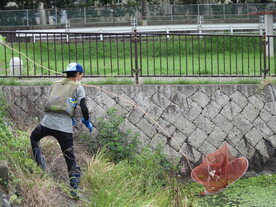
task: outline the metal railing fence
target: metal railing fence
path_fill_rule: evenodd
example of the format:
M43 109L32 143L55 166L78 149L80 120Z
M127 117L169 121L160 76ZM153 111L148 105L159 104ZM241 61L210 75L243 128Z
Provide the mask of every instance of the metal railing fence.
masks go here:
M105 7L87 7L54 9L42 9L44 10L37 9L29 10L31 9L15 10L0 10L0 26L3 27L20 26L29 27L50 25L55 26L62 26L70 24L72 26L79 24L127 24L125 23L131 24L131 17L136 17L141 26L144 20L148 20L147 24L158 24L161 19L166 19L167 23L173 24L176 23L188 23L194 19L193 17L204 16L206 20L215 22L218 21L225 21L229 22L238 20L241 22L258 21L259 16L253 16L248 14L260 12L267 10L275 10L275 3L266 4L262 3L257 4L251 3L246 4L200 4L178 5L165 4L163 5L148 5L146 11L146 16L142 15L140 7L115 6Z
M136 77L136 81L140 77L246 77L275 76L276 72L275 41L276 36L254 35L197 34L171 33L140 33L136 32L130 33L73 33L11 32L0 32L0 77L60 77L62 72L70 62L78 62L84 66L86 77ZM18 63L18 58L22 61Z

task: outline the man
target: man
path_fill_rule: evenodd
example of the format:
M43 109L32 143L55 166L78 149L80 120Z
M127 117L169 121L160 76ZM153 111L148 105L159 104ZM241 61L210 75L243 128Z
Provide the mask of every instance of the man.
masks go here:
M45 170L46 168L46 163L44 158L41 153L39 142L44 136L52 136L56 138L60 146L68 168L71 190L71 194L73 198L78 199L77 190L81 174L80 169L77 165L73 147L73 129L72 125L76 124L74 117L75 107L79 104L83 115L82 122L89 130L91 134L93 127L89 119L89 113L85 101L85 92L83 87L80 83L84 73L83 67L77 63L71 63L67 66L67 70L62 73L67 73L67 78L61 81L54 82L51 89L49 97L45 105L45 115L39 125L35 128L31 134L31 145L35 160L40 167Z

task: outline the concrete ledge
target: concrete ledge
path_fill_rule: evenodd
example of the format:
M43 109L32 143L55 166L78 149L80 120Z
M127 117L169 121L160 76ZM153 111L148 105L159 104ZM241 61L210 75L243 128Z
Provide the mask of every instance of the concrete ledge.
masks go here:
M8 185L8 164L6 160L0 160L0 185L5 186L3 187L7 187Z

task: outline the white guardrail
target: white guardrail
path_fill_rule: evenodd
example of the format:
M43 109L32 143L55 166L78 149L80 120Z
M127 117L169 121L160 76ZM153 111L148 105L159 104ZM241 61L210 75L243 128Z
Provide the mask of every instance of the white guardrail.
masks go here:
M52 32L59 33L65 32L70 33L98 33L102 34L107 33L130 33L134 31L135 28L137 32L164 32L168 33L173 32L190 32L199 34L208 33L224 33L227 31L232 34L237 33L257 33L262 34L265 29L265 25L258 23L251 23L249 24L245 23L240 24L200 24L166 25L157 25L139 26L133 27L129 26L109 27L93 27L58 29L29 30L16 30L17 33L17 37L34 37L34 43L38 39L45 39L47 35L47 38L50 39L54 34L48 34ZM273 25L273 31L276 30L276 22ZM58 34L55 33L55 38L58 38ZM31 34L34 33L41 33L39 34ZM45 34L42 33L45 32Z

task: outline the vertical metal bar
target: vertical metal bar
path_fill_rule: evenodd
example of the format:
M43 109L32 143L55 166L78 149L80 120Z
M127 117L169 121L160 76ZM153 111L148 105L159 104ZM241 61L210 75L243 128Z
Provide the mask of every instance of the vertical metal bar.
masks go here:
M76 57L75 62L78 62L78 50L77 45L76 34L74 34L74 38L75 52L75 59Z
M90 72L90 76L92 76L92 66L93 68L92 61L92 53L91 40L91 36L90 34L88 39L89 43L89 60Z
M186 51L186 76L188 76L188 50L187 39L187 35L185 35L185 39Z
M204 72L207 76L207 55L206 46L207 42L206 44L208 36L207 35L204 39L204 53L205 67L205 72Z
M173 75L175 75L175 37L176 36L172 35L172 39L173 49Z
M133 76L133 67L134 69L133 64L133 55L132 40L133 38L131 34L129 37L130 50L130 54L131 66L131 76Z
M244 38L242 36L241 39L241 44L242 54L242 58L241 56L242 60L242 76L244 76L244 45L243 47L244 42Z
M213 36L210 36L211 40L210 43L211 41L211 48L209 49L211 49L210 53L211 57L211 77L213 74Z
M270 56L271 58L270 51L270 41L271 37L268 37L267 40L266 45L267 43L267 50L265 51L268 51L267 58L267 63L268 61L267 66L268 66L267 70L267 74L270 75Z
M166 62L167 70L167 74L169 74L169 64L168 55L169 57L168 52L168 43L169 39L167 37L166 39Z
M153 33L153 68L154 72L153 70L154 74L155 75L156 75L156 71L155 58L155 37L154 39L155 35Z
M137 78L139 78L139 74L138 61L138 41L137 32L138 31L134 30L134 45L135 61L135 70L134 68L135 74L135 80L137 85L139 83L139 79Z
M116 52L117 66L117 74L119 77L120 73L119 58L119 49L118 38L119 40L118 35L116 35Z
M110 71L113 76L113 68L112 53L112 46L111 35L109 35L109 42L110 56Z
M85 59L84 45L84 34L81 34L81 38L82 50L82 63L84 68L86 68L85 61L86 57Z
M57 66L57 58L56 45L56 35L54 32L54 54L55 66L55 70L56 74L55 74L57 77L57 69L58 71Z
M216 43L217 49L216 51L217 55L217 75L219 76L220 75L219 66L219 62L220 64L219 59L219 38L218 37L220 36L217 36L216 41L217 39L217 45Z
M264 52L263 59L263 67L264 79L266 79L268 69L267 71L267 59L265 58L267 58L266 54L267 48L266 44L267 46L267 38L266 33L264 33L263 38L263 54Z
M105 50L105 37L102 42L102 46L103 52L102 50L103 54L103 58L104 70L104 76L106 76L106 63Z
M48 68L50 68L50 58L49 53L50 55L49 50L49 35L47 32L47 56L48 60L47 58L48 64ZM48 74L50 77L50 70L48 70Z
M64 70L65 69L64 64L64 57L63 50L64 52L63 47L63 37L61 33L60 43L61 41L60 45L61 43L61 58L62 70Z
M236 36L236 40L235 44L236 48L235 57L236 55L236 77L238 74L238 36Z
M229 37L229 64L230 68L229 66L230 72L230 76L232 76L232 60L231 62L232 58L232 37Z
M126 51L125 42L125 38L126 38L124 34L123 36L123 55L124 59L123 57L124 61L123 59L124 63L124 76L126 76Z
M160 58L159 56L160 66L160 75L162 75L162 45L161 41L162 43L161 36L160 34L159 36L159 50Z
M70 64L71 61L71 57L70 44L70 35L68 32L68 42L67 40L68 48L68 58Z
M253 57L254 61L253 64L254 72L254 76L256 76L256 47L257 49L256 42L256 38L254 38L254 41L253 46L254 44L253 49Z
M36 61L36 56L35 47L35 43L36 42L32 41L33 45L33 54L34 68L34 76L36 76L36 63L35 65ZM32 36L33 34L33 40L35 38L35 34L33 32Z
M248 62L248 66L247 69L248 67L247 71L248 77L250 74L250 44L249 43L250 39L251 38L247 37L247 48L248 52L247 50L248 54L247 52Z
M225 46L221 47L223 48L223 61L224 73L224 77L226 74L226 65L225 52ZM223 36L223 40L222 41L224 46L225 44L225 36Z
M21 51L21 38L19 36L18 41L18 50ZM19 52L19 57L21 60L21 54ZM20 70L20 75L21 73L21 68Z
M8 66L7 61L7 49L5 44L3 48L4 49L4 53L5 67L5 73L7 77L8 75L8 71L7 73L8 69L8 68L7 64Z
M196 36L199 38L197 38L198 44L198 71L200 77L201 74L201 66L200 51L200 36Z
M96 52L95 50L97 65L97 70L96 68L97 72L97 75L99 75L99 60L98 51L99 53L98 46L98 39L96 34L96 43L95 41L96 47Z
M25 33L25 42L26 56L28 57L29 56L28 51L28 40L27 33ZM27 74L29 77L29 61L30 60L26 59L26 63L27 67L26 65L27 70ZM21 71L22 73L21 68L20 66L20 68L20 75L22 75Z
M149 75L149 40L148 42L149 38L147 33L146 36L146 49L147 59L146 57L147 61L147 75Z
M194 44L193 35L191 35L192 49L192 70L193 76L195 74L194 65Z
M39 36L40 46L40 58L41 70L41 74L44 75L43 70L43 66L42 68L43 63L43 59L42 48L42 41L41 32Z
M262 74L262 67L263 69L262 65L263 63L262 64L263 58L262 59L263 48L263 44L262 46L263 42L263 38L265 37L261 36L260 37L260 42L259 40L260 50L260 77Z
M142 54L142 37L140 33L139 35L139 45L140 49L139 47L140 53L140 58L139 56L140 61L140 65L139 70L140 75L143 75L143 71L142 68L143 70L142 59L143 61Z
M179 52L179 75L182 75L182 62L181 59L182 61L181 57L182 59L181 54L181 40L180 42L181 37L182 36L178 35L178 40L179 50L178 48Z

